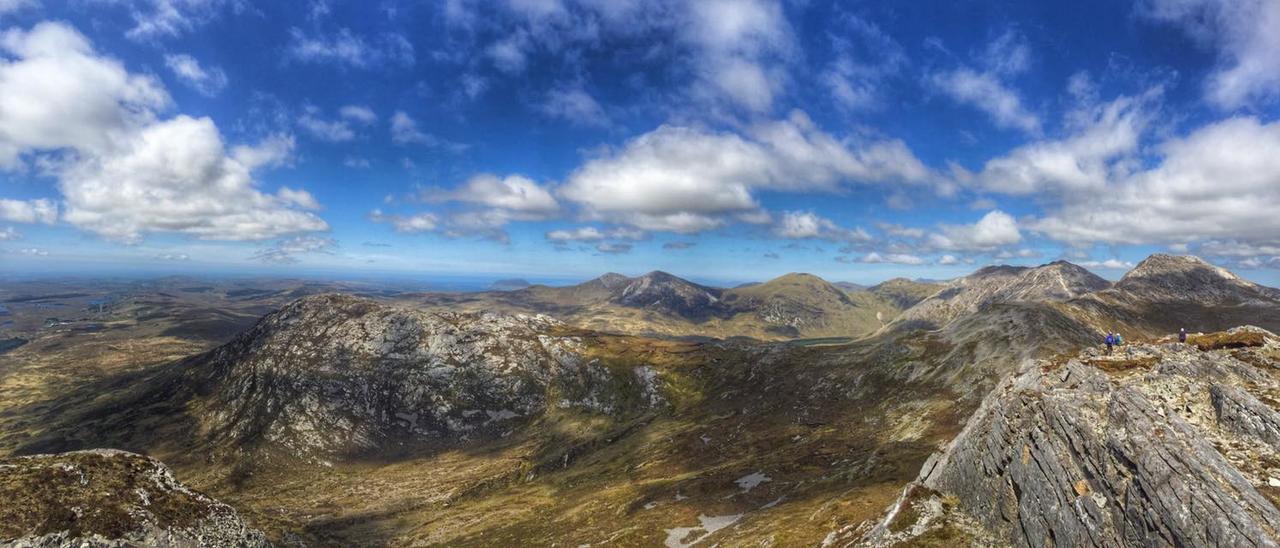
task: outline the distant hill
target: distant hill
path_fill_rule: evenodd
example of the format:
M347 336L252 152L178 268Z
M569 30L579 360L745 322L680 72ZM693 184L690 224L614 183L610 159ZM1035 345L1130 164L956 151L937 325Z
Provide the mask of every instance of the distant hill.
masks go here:
M747 337L765 340L838 337L859 337L874 332L916 302L937 290L938 286L897 279L869 290L846 290L813 275L793 273L761 283L746 284L729 289L701 285L659 270L634 278L611 272L578 285L564 287L534 286L509 291L462 294L422 294L413 299L430 307L548 314L574 325L613 332L681 337Z

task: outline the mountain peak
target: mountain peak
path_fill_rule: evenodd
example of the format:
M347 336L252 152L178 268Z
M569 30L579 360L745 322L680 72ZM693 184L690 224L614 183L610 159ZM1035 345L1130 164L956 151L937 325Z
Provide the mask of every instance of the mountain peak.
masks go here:
M1140 278L1174 274L1182 274L1199 271L1207 274L1211 273L1228 280L1239 280L1237 276L1227 270L1211 264L1198 257L1190 255L1177 255L1158 253L1150 256L1139 263L1135 268L1125 275L1124 279Z

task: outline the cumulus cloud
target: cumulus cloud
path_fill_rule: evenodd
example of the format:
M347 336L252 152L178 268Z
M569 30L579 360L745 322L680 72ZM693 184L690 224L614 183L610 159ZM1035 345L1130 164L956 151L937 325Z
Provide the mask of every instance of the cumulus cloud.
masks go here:
M252 255L249 259L276 264L293 264L300 261L298 256L312 253L333 254L337 248L337 243L333 238L314 235L301 235L293 237L282 239Z
M839 226L831 220L819 216L812 212L796 211L786 211L780 217L771 232L775 237L791 239L818 239L839 242L867 242L873 239L870 234L861 228L847 229Z
M36 223L53 224L57 219L58 214L57 205L48 199L20 200L4 199L0 198L0 220L23 223Z
M408 233L433 232L440 226L440 220L438 216L432 213L424 213L408 216L392 215L386 214L379 209L374 209L368 217L374 222L391 224L396 232Z
M1138 13L1152 20L1170 23L1181 28L1195 40L1218 51L1218 66L1206 81L1206 98L1213 104L1225 109L1232 109L1263 101L1274 100L1280 92L1280 44L1280 3L1273 0L1146 0L1140 4Z
M459 187L451 191L429 190L423 193L423 197L431 201L453 201L470 203L509 211L515 216L526 216L529 220L546 218L558 212L561 206L547 188L522 175L511 175L500 177L490 174L479 174L471 178Z
M1128 159L1139 147L1142 136L1150 121L1150 114L1146 108L1161 92L1154 88L1141 96L1119 98L1109 103L1083 109L1077 113L1079 127L1071 134L1061 139L1039 140L1021 146L1002 156L987 161L980 172L969 179L970 184L980 189L1008 194L1025 195L1042 193L1075 195L1101 192L1110 180L1124 173L1129 167Z
M28 256L35 256L39 257L48 256L49 252L46 250L38 248L21 248L12 251L12 253Z
M999 210L993 210L972 225L948 225L941 227L940 231L929 235L927 242L934 249L953 251L989 251L1000 247L1019 243L1023 239L1015 218Z
M252 174L260 168L282 164L294 145L288 136L272 137L254 146L236 146L228 150L212 120L181 115L162 120L158 113L169 106L169 97L153 78L130 75L118 61L98 55L84 36L63 23L41 23L29 31L11 30L0 36L0 46L11 59L0 66L0 142L0 166L16 167L24 154L70 150L76 153L56 166L57 185L63 196L63 219L73 225L119 241L136 242L147 232L181 233L204 239L252 240L329 228L322 219L296 208L297 204L260 190Z
M227 86L228 79L224 71L218 67L203 67L194 57L184 54L169 54L165 56L165 63L172 73L184 83L202 94L208 96L215 96Z
M757 190L803 191L838 191L845 182L879 183L896 182L926 184L935 177L899 140L861 141L837 138L817 128L807 116L797 111L787 119L754 125L746 134L707 131L690 127L667 125L627 141L623 146L592 159L574 171L558 192L564 197L583 206L589 217L628 224L647 230L693 233L720 226L733 216L750 215L761 208L753 193Z
M14 227L6 227L2 230L0 230L0 241L13 241L20 240L22 237L21 233L17 231Z
M1265 123L1253 117L1234 117L1204 126L1183 137L1171 138L1158 145L1159 161L1151 169L1140 170L1115 178L1103 192L1081 194L1031 224L1031 228L1066 242L1147 243L1175 244L1205 240L1229 240L1253 246L1280 246L1280 217L1275 215L1274 204L1280 203L1280 122Z

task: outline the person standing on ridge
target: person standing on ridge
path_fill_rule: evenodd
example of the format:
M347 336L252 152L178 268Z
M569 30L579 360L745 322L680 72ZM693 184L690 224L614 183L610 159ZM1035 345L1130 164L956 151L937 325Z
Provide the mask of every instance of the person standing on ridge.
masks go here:
M1180 343L1185 344L1187 340L1187 333L1185 328L1181 328L1179 334L1178 338Z
M1108 332L1105 339L1106 351L1107 355L1111 355L1113 345L1115 344L1115 338L1112 333Z

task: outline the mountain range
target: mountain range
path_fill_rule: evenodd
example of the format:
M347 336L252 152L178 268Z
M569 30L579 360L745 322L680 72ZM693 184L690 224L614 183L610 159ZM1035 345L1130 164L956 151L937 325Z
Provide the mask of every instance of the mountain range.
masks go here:
M0 453L58 460L67 451L109 447L159 457L190 487L235 508L243 525L277 543L320 545L971 545L1128 545L1275 544L1280 493L1280 338L1280 293L1192 257L1153 255L1114 284L1065 261L1034 267L992 267L937 285L900 280L850 291L802 273L733 289L711 288L659 272L633 278L612 273L579 285L469 294L403 294L383 299L337 294L308 295L279 309L222 345L191 356L134 368L17 408L0 408ZM37 340L0 357L0 368L21 373L24 359L50 342ZM1107 331L1120 331L1133 343L1107 355L1098 345ZM1188 346L1170 341L1179 326L1193 332ZM0 483L0 497L36 487ZM125 535L100 524L85 534ZM52 498L84 496L73 489L47 495ZM780 341L798 336L839 340Z
M867 288L842 288L810 274L792 273L761 283L728 288L707 287L658 270L634 278L611 272L584 283L567 287L533 286L502 291L467 293L435 293L416 295L412 304L455 310L483 310L550 314L571 323L601 331L645 335L710 338L742 337L765 340L835 337L858 337L871 333L938 289L938 285L897 279Z

